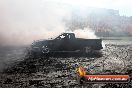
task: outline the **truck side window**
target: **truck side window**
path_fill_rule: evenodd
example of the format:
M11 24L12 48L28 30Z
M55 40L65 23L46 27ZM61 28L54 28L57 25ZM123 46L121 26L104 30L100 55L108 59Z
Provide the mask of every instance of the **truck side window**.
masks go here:
M61 35L57 37L56 40L60 40L65 38L65 36L63 35Z
M69 34L63 34L59 36L55 39L60 40L66 40L73 39L75 37Z
M71 39L70 38L69 36L71 35L67 34L66 34L64 39L67 40Z
M61 40L62 39L66 37L63 35L60 36Z

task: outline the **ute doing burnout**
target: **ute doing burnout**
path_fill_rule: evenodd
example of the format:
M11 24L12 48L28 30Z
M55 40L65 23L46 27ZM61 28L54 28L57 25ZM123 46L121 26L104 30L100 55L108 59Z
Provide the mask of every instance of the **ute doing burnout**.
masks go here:
M71 53L75 52L82 53L87 53L95 51L98 51L102 49L102 40L100 39L90 39L76 38L74 33L64 33L60 35L54 39L49 40L37 41L33 42L32 47L31 45L31 50L34 55L39 55L39 56L51 54L60 53L67 53L65 52Z

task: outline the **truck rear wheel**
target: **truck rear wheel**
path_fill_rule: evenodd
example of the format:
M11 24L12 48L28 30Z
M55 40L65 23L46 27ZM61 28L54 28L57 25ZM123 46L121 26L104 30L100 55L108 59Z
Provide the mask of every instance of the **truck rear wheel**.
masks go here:
M92 51L91 47L84 47L82 51L82 53L87 54L88 54L92 53L93 49Z
M92 50L91 47L85 47L85 51L86 55L87 53L91 53Z

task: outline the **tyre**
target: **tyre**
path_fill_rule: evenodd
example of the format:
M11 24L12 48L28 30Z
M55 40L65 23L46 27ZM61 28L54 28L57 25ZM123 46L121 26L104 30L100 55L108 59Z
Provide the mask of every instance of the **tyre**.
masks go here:
M43 46L42 49L42 53L47 54L45 53L49 53L49 48L47 46Z
M86 55L87 53L91 53L92 51L91 47L85 47L85 51Z
M88 56L92 54L92 51L90 47L84 47L82 50L82 55L84 56Z

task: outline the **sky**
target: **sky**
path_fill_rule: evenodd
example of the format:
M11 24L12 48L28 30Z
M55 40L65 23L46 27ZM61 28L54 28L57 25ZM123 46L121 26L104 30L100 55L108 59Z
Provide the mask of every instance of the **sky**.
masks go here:
M132 0L48 0L46 1L56 2L63 3L75 6L82 7L90 7L103 8L112 9L119 10L120 14L121 15L128 16L132 16L132 10L131 12L132 6Z
M35 40L41 39L45 39L53 37L53 35L56 36L59 34L63 32L67 29L64 25L63 21L62 20L63 18L68 19L70 19L72 8L84 8L88 7L105 8L119 10L120 14L126 16L132 16L132 10L131 12L132 6L132 0L0 0L0 45L14 45L29 44Z

